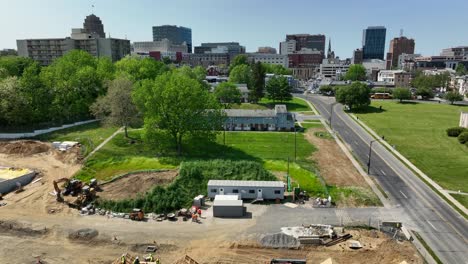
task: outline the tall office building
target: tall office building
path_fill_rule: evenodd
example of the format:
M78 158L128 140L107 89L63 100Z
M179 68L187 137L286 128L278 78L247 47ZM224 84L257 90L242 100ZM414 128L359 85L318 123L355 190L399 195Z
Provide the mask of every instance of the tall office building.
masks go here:
M102 22L99 17L98 17L93 14L91 14L85 18L83 25L83 27L87 33L91 34L95 34L99 36L101 38L105 38L104 26L103 26Z
M363 60L370 59L377 59L384 60L385 50L386 28L382 26L375 27L369 27L363 30L363 37L362 41L363 47Z
M192 54L192 29L180 26L170 25L163 25L161 26L153 26L153 41L160 41L164 39L168 39L174 44L181 45L185 42L188 48L188 52Z
M314 49L322 52L322 54L325 54L325 35L317 34L319 35L301 34L295 34L291 35L286 35L286 41L295 40L296 42L296 51L300 51L302 48L306 48L314 50Z
M398 63L399 56L402 54L414 54L415 44L415 43L414 39L409 39L405 37L401 36L402 37L392 39L390 42L389 52L387 54L387 69L389 70L391 69L399 66Z

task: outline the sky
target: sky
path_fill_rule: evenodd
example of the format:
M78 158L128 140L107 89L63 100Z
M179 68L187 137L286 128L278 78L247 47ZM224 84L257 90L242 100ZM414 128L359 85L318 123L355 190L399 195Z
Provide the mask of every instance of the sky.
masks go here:
M203 42L220 42L233 41L245 46L248 52L255 52L259 46L271 46L278 50L279 42L284 41L286 34L306 33L327 35L327 42L331 38L333 51L342 58L352 57L353 50L362 46L362 30L370 26L383 26L387 27L386 48L387 53L390 40L400 35L400 29L404 30L403 35L415 39L416 47L414 52L426 55L438 55L443 48L468 44L468 29L464 23L468 8L468 0L393 0L389 1L375 0L163 0L0 0L0 48L16 48L16 39L37 38L57 38L69 36L72 28L81 28L86 15L93 13L100 17L103 22L105 32L116 38L126 38L132 41L152 41L152 26L168 24L188 27L192 28L192 41L194 47Z

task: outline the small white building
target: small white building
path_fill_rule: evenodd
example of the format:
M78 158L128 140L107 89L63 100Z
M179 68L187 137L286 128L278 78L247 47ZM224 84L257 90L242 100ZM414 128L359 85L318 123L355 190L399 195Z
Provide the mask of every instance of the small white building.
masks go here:
M379 71L377 79L378 82L384 82L393 85L395 84L396 75L405 72L402 70L383 70Z
M243 202L238 195L216 195L213 204L213 217L243 217L246 213L246 207L243 206Z
M242 199L252 199L267 200L284 199L285 184L281 181L253 181L231 180L209 180L207 187L208 189L208 197L213 198L219 195L238 195Z

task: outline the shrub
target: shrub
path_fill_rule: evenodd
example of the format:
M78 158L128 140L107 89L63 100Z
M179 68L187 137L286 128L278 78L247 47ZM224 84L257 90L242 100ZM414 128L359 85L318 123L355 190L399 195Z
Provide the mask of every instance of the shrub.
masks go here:
M468 131L464 131L466 132L463 132L457 137L459 142L462 144L466 144L468 141Z
M117 212L128 212L135 208L140 208L147 212L167 213L190 205L194 196L201 194L207 194L207 184L210 179L229 180L276 180L275 176L263 168L261 163L250 161L211 160L209 161L194 161L181 163L178 177L170 185L164 188L158 185L145 194L140 195L134 199L127 199L119 201L105 200L98 200L98 206L107 209Z
M448 136L451 137L457 137L462 133L465 131L466 131L466 129L462 127L451 127L453 128L448 128L446 131Z

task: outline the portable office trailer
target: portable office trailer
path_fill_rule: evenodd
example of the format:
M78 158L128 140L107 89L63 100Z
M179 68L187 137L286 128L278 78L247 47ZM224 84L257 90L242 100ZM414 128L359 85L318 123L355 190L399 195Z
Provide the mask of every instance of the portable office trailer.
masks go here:
M243 206L243 202L238 195L216 195L213 205L213 217L241 217L245 215L247 209Z
M213 198L217 195L221 195L232 194L239 195L241 199L262 199L269 200L280 199L284 199L285 184L281 181L250 181L228 180L210 180L208 183L208 197Z

